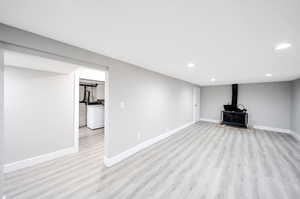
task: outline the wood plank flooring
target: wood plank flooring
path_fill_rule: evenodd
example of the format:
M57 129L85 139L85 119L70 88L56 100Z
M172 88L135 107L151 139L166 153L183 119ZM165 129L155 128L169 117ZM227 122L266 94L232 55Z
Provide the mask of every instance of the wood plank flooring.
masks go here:
M104 128L101 128L92 130L87 127L81 127L79 130L79 137L82 138L95 135L100 134L104 134ZM103 140L102 141L103 143Z
M72 198L93 199L99 198L104 199L195 199L204 198L213 199L300 199L300 143L290 135L251 129L242 129L227 127L209 123L200 122L189 127L159 143L139 153L127 160L111 168L103 167L103 133L81 138L79 153L5 175L6 182L5 191L7 198L32 199L36 198L43 199L47 198L56 199Z

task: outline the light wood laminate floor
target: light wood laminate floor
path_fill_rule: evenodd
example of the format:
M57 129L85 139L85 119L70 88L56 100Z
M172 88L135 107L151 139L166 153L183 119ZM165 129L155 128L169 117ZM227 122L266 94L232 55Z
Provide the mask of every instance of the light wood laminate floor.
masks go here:
M96 129L93 130L88 128L89 127L82 127L80 128L79 129L79 137L82 138L91 136L99 134L104 134L104 128L100 128ZM103 140L102 141L103 143Z
M7 198L19 198L26 199L43 198L60 199L64 198L87 199L99 198L104 199L197 199L205 198L225 199L300 199L300 143L290 135L251 129L242 129L227 127L209 123L200 122L189 127L159 143L139 153L127 160L111 168L103 167L103 134L99 134L82 138L80 142L80 152L75 154L33 167L10 173L5 176L6 182L5 187Z

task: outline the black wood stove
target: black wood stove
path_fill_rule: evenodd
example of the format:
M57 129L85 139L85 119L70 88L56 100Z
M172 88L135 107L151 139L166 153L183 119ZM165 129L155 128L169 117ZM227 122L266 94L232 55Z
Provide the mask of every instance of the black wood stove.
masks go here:
M238 97L238 84L233 84L232 87L232 104L230 105L224 105L224 109L221 113L222 124L240 127L247 128L248 122L248 114L246 109L244 107L243 109L239 108L237 103Z

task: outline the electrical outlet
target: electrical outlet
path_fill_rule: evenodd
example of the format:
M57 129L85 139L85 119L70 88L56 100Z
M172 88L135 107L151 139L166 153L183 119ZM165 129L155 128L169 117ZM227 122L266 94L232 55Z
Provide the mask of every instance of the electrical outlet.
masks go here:
M141 138L141 133L139 131L137 134L137 140L140 140Z
M122 101L120 103L120 108L123 109L125 108L125 103L126 102Z

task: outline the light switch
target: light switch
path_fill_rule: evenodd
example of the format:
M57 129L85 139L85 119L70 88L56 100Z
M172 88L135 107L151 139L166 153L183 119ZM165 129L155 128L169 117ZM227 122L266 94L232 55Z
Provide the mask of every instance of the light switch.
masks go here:
M123 109L125 108L125 102L121 101L120 104L120 108Z

